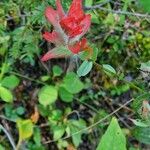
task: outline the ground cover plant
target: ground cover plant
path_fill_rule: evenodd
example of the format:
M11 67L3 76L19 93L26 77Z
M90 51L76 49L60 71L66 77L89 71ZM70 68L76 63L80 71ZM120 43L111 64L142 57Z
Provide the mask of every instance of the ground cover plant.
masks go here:
M150 98L150 27L150 1L146 0L43 0L1 0L0 3L0 150L87 150L150 150L150 106L149 102Z

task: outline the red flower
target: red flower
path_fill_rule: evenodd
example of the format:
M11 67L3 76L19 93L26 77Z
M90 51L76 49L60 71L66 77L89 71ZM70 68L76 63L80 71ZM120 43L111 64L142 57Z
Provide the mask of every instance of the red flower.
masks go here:
M88 14L84 14L82 7L82 0L73 0L73 1L69 10L68 13L65 13L61 5L60 0L56 0L56 4L57 8L55 11L53 8L49 7L47 7L45 11L45 15L48 21L53 25L54 29L52 32L53 33L45 32L43 35L43 36L47 41L55 44L56 46L57 47L61 45L66 46L73 54L77 54L81 51L86 50L84 49L88 48L87 44L87 40L85 38L81 39L83 36L88 30L91 24L91 16ZM50 51L47 53L42 57L42 61L47 61L48 59L55 58L59 57L64 56L63 52L59 54L56 47L54 50Z

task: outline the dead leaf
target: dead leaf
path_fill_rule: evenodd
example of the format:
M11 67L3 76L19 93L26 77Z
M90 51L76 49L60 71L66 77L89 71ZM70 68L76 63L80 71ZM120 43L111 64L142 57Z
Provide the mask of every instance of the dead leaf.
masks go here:
M31 118L32 122L36 124L38 122L39 118L39 113L37 107L34 108L34 113L32 114L30 118Z

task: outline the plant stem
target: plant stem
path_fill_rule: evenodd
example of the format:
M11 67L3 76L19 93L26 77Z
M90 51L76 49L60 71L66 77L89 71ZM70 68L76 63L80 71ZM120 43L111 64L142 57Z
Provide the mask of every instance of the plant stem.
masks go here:
M6 64L5 63L3 64L2 65L0 76L0 81L1 81L4 75L5 71Z
M144 92L144 93L146 92L139 87L133 83L124 79L120 80L128 84L129 84L130 87L132 87L140 92ZM97 68L99 70L103 72L104 72L103 69L103 67L99 64L95 62L94 63L94 64ZM119 76L120 75L115 74L114 75L118 80Z
M28 77L19 73L11 71L10 73L11 73L17 76L24 78L33 82L35 82L39 84L46 85L47 85L47 84L39 80L31 78L32 77Z
M21 138L20 137L16 147L16 150L19 150L20 147L22 142Z
M16 150L16 147L14 142L12 138L5 128L0 124L0 129L2 129L4 133L5 133L9 140L12 146L13 150Z

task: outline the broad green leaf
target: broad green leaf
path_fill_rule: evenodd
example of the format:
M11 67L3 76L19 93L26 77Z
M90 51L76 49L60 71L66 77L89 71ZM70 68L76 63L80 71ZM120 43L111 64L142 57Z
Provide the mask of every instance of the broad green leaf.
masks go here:
M77 73L79 77L87 75L91 70L93 65L93 62L85 60L78 69L77 72Z
M107 64L103 64L103 67L104 71L107 75L112 76L116 74L116 73L115 69L111 66Z
M0 87L0 97L3 101L8 102L12 102L13 100L13 96L11 92L12 91L10 91L7 89L1 86Z
M5 150L5 149L0 143L0 150Z
M140 3L142 7L145 11L150 13L150 1L148 0L139 0L139 4Z
M13 89L18 86L18 85L20 81L16 76L12 75L8 76L3 79L1 84L3 84L1 85L10 89Z
M120 127L116 118L112 118L112 119L109 126L106 131L105 133L100 140L100 142L96 150L126 150L126 140L124 135Z
M64 135L65 131L65 127L62 125L58 125L60 126L55 126L53 129L53 134L54 132L53 138L54 140L58 140L59 139Z
M55 109L57 110L53 110L51 114L49 115L49 119L56 120L54 121L59 121L63 116L62 111L59 109Z
M79 93L84 87L83 83L81 82L79 78L75 73L71 72L67 74L64 79L63 86L67 91L73 94Z
M69 120L68 125L68 126L70 130L71 134L73 134L72 138L73 142L73 143L77 148L82 141L82 137L81 139L82 133L74 134L75 133L82 129L86 128L86 124L84 120L80 119L78 120Z
M39 91L38 98L39 96L39 101L42 105L46 106L51 104L55 102L56 101L58 96L58 92L56 88L53 86L45 86Z
M141 142L146 144L150 144L150 135L149 137L150 133L150 127L137 127L133 130L133 134L137 140Z
M73 100L73 94L72 94L65 89L66 88L60 87L59 91L59 95L62 101L67 102L72 102Z
M33 124L31 120L29 119L25 120L19 120L17 121L17 125L19 132L19 140L21 141L31 137L33 133Z
M62 70L59 66L55 65L53 68L53 76L60 76L61 75L63 71Z

